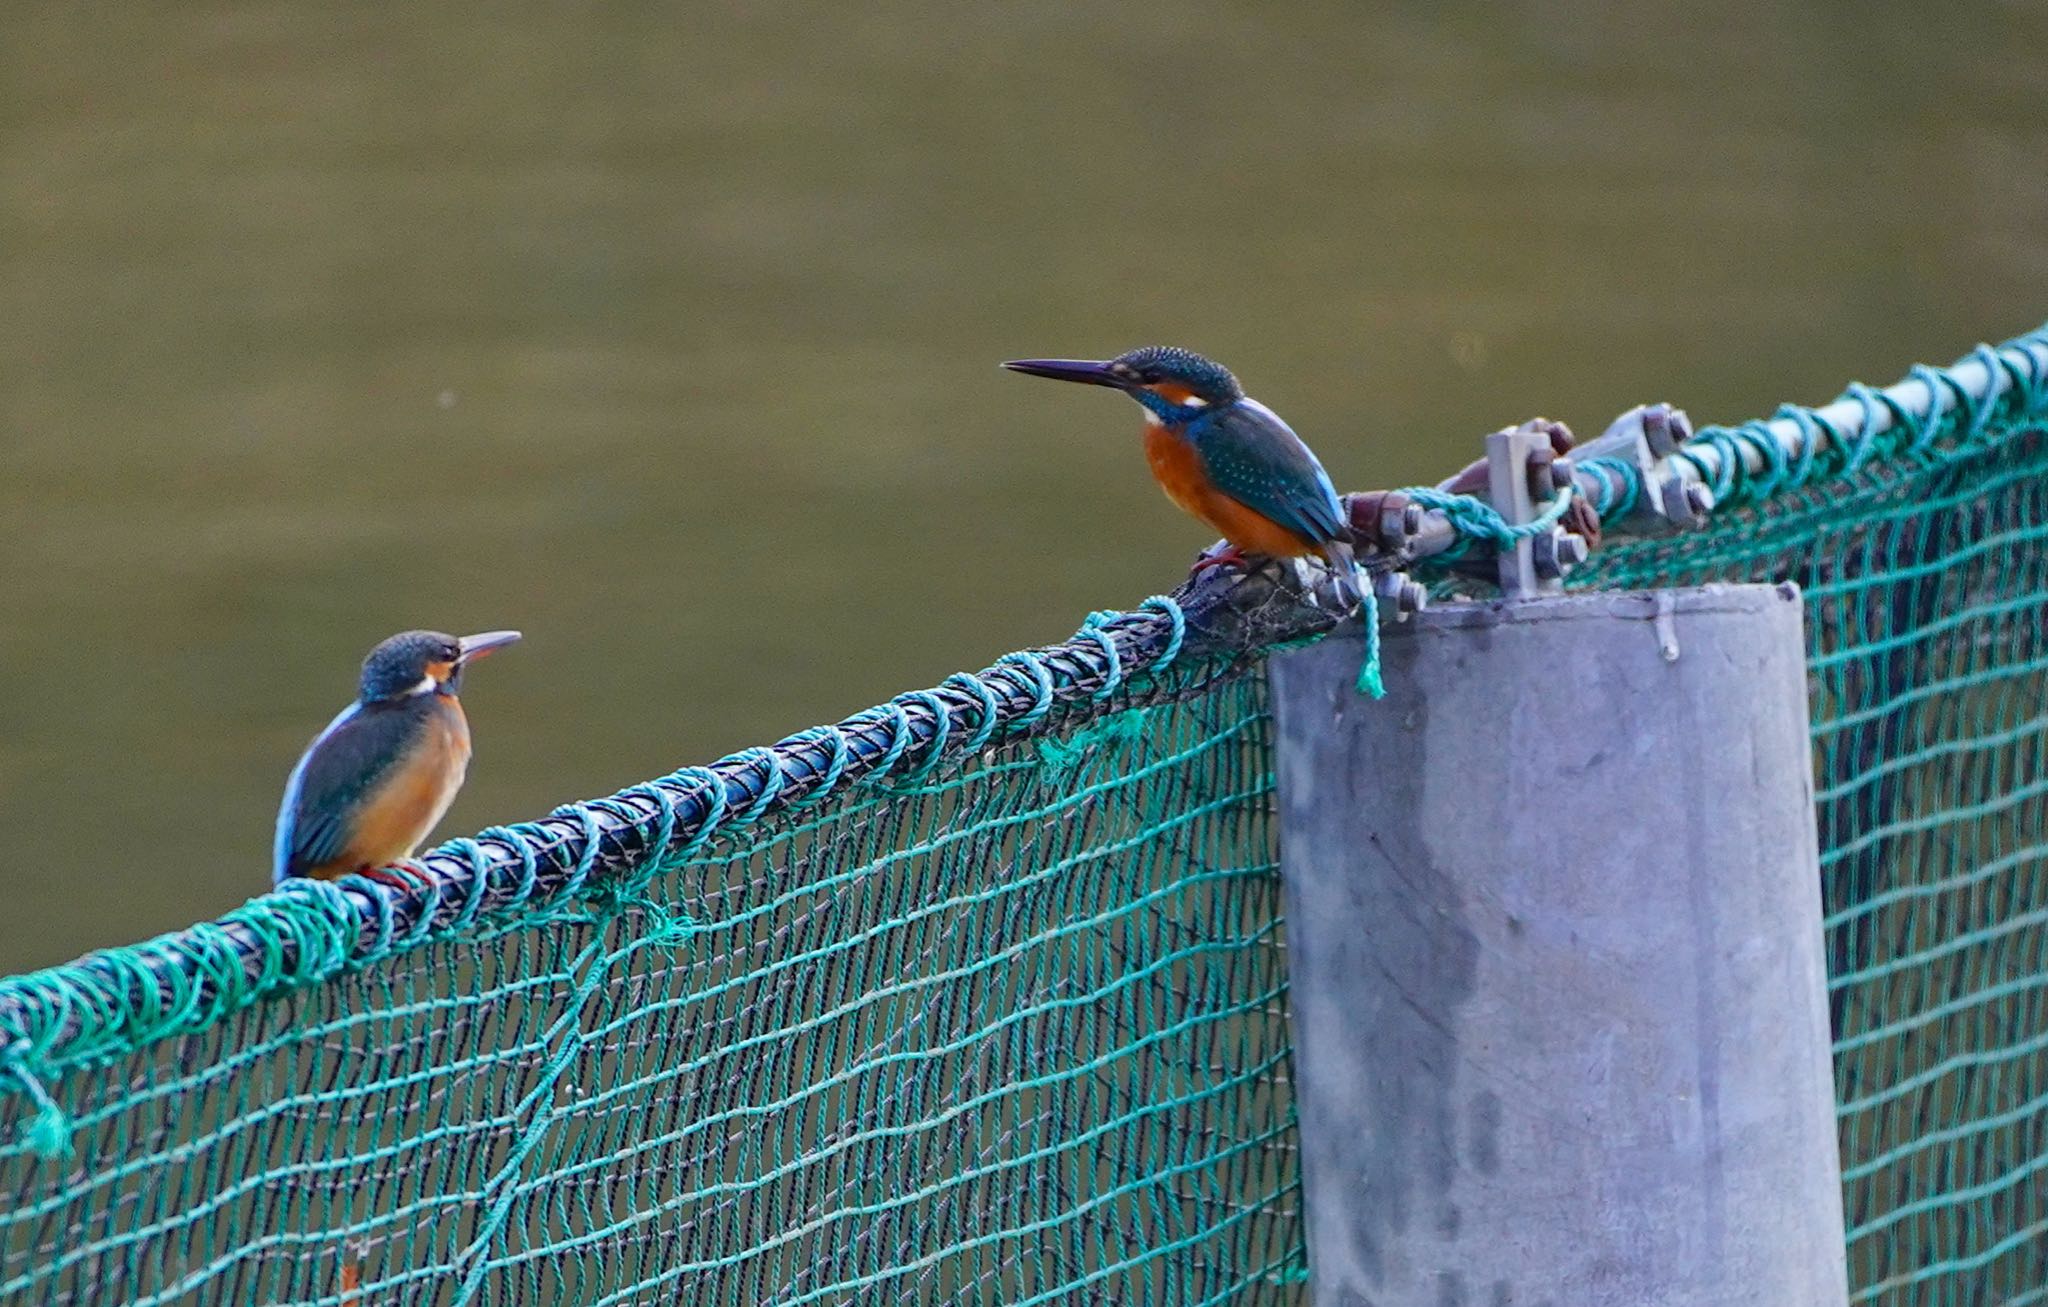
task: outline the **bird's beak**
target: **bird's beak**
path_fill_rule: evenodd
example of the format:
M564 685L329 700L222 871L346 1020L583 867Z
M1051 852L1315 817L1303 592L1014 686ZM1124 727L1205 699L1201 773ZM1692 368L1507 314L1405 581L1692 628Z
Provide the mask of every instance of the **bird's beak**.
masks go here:
M1112 373L1109 362L1081 360L1040 359L1036 360L1016 360L1004 362L1001 366L1006 369L1033 376L1117 388L1126 388L1125 382Z
M521 633L513 630L501 630L465 636L459 639L459 662L464 665L497 650L518 642L522 639Z

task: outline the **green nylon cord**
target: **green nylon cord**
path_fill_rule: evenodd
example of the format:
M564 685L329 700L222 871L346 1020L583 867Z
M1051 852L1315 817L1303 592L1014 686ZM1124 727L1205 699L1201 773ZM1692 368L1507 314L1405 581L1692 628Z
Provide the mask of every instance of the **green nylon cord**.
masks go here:
M161 1307L193 1301L341 1307L344 1264L361 1274L352 1307L404 1302L638 1304L667 1301L1304 1307L1309 1292L1290 1063L1271 726L1260 659L1201 649L1179 604L1160 598L1129 614L1092 614L1074 637L782 741L444 846L419 863L426 912L378 887L299 883L191 931L0 983L0 1302ZM1999 379L1990 395L1921 368L1932 403L1912 411L1867 386L1847 392L1862 423L1828 426L1815 410L1779 410L1802 440L1788 449L1762 424L1707 429L1690 455L1727 491L1705 531L1659 539L1617 538L1570 582L1580 588L1797 581L1804 603L1851 1299L1875 1307L2048 1305L2048 538L2048 369L2011 346L1972 355ZM1511 526L1478 499L1417 490L1471 544L1507 545L1559 520ZM1589 494L1611 521L1639 497L1632 472L1598 464ZM1377 606L1367 594L1362 692L1380 691Z
M1360 614L1363 626L1364 655L1357 682L1357 690L1376 700L1384 697L1386 692L1381 670L1381 638L1377 597L1368 579L1360 585Z
M1541 513L1527 523L1510 524L1491 505L1471 495L1455 494L1419 485L1396 492L1425 508L1440 511L1448 518L1462 540L1468 542L1482 540L1506 547L1548 532L1560 521L1571 503L1573 493L1569 486L1552 497Z

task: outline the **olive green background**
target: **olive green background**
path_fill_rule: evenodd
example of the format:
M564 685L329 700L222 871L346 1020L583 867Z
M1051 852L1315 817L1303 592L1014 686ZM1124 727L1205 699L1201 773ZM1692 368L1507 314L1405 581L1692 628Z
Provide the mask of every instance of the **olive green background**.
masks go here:
M1127 4L637 6L5 5L0 81L0 970L28 967L214 915L266 886L275 799L299 747L349 697L361 653L400 627L523 627L529 642L471 677L478 760L446 831L519 818L856 709L1171 586L1206 536L1148 486L1128 403L997 372L998 359L1177 342L1221 357L1314 444L1342 488L1431 481L1476 452L1482 432L1539 412L1592 432L1629 403L1669 398L1703 421L1748 417L2029 328L2048 316L2048 10L2039 5L1291 5L1138 0Z

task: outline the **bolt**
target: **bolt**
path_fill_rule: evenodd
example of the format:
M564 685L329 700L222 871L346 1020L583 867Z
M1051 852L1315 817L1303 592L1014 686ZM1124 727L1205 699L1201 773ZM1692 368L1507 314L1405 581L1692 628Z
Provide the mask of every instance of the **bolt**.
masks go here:
M1702 483L1686 481L1672 473L1654 487L1654 508L1657 514L1675 526L1690 529L1702 526L1711 512L1715 502L1712 491Z
M1674 452L1678 446L1691 437L1689 422L1684 412L1666 404L1661 403L1648 407L1642 414L1642 426L1645 441L1653 458L1662 458Z
M1564 490L1572 485L1576 467L1570 458L1560 456L1551 463L1551 483L1554 490Z
M1583 563L1590 552L1584 539L1558 528L1554 528L1549 533L1534 538L1531 542L1537 573L1547 579L1557 579L1570 569Z
M1529 449L1525 466L1528 493L1532 501L1540 504L1550 496L1552 488L1552 469L1555 456L1552 450L1546 446L1537 446Z
M1383 601L1393 604L1399 613L1404 615L1421 611L1428 605L1428 590L1403 573L1393 572L1378 577L1374 586L1376 596Z
M1712 512L1716 502L1712 490L1704 484L1696 483L1688 483L1684 493L1687 507L1694 521L1702 524Z
M1378 547L1393 553L1399 553L1406 543L1404 527L1407 519L1407 499L1398 492L1389 492L1382 501L1376 528Z

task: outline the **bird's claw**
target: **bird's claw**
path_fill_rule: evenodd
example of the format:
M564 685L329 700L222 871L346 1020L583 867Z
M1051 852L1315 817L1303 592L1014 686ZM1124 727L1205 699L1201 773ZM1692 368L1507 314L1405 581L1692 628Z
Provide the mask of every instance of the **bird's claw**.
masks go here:
M1230 568L1241 571L1249 570L1250 562L1240 548L1225 541L1219 541L1198 555L1190 575L1198 575L1215 568Z
M1339 618L1353 610L1359 601L1357 584L1349 584L1331 567L1313 558L1279 558L1247 553L1221 539L1199 554L1181 591L1188 595L1220 596L1224 593L1284 596L1291 604L1323 612ZM1373 578L1361 577L1359 583L1370 583Z
M424 868L412 863L400 863L385 867L366 869L355 874L362 878L390 888L405 896L410 896L421 891L427 878Z

